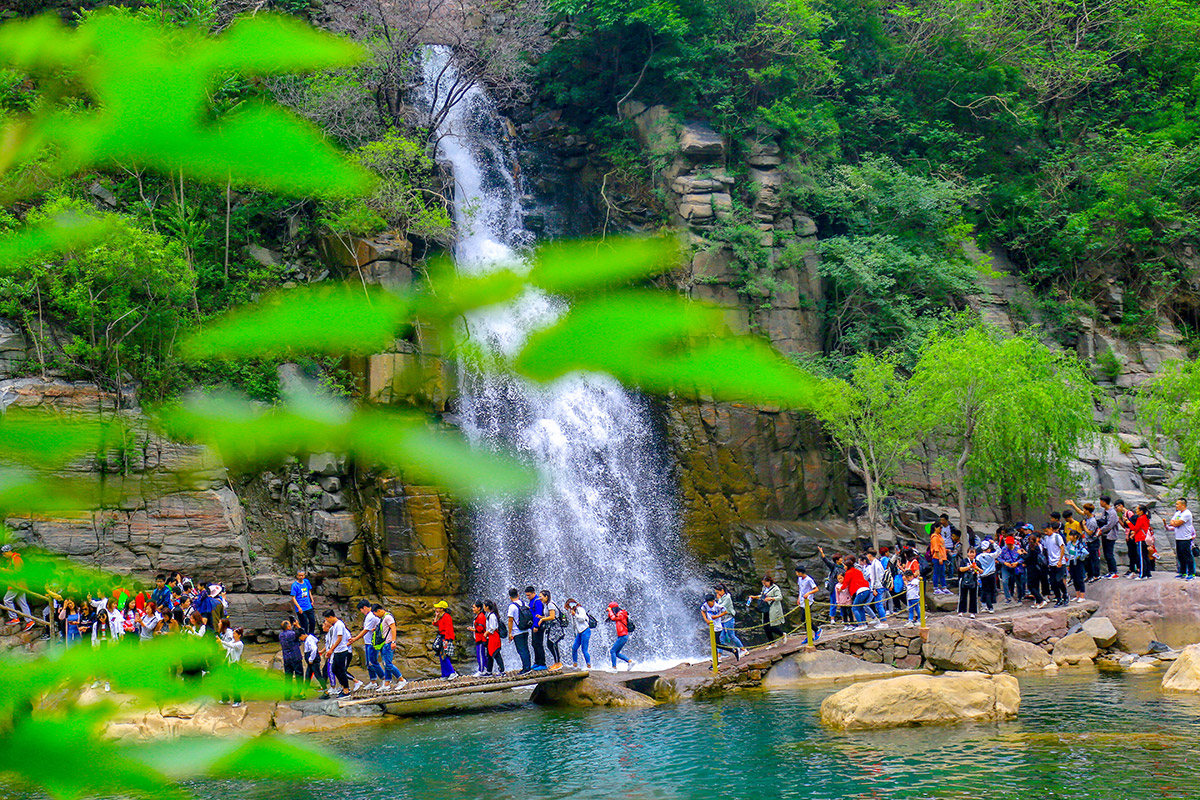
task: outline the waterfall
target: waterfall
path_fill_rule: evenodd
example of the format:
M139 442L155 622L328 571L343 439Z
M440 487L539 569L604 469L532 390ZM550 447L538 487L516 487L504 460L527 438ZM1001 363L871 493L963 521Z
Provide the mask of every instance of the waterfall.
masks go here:
M692 601L698 602L699 587L680 542L679 516L671 473L647 402L605 375L572 375L545 387L477 368L460 369L461 427L475 445L513 452L537 469L543 484L534 496L520 500L484 502L472 508L470 587L479 599L495 599L503 610L509 587L548 589L557 605L573 596L601 621L590 642L594 667L606 667L614 632L604 613L609 601L619 601L638 625L625 652L637 661L676 660L699 652L693 636L700 622ZM449 111L439 129L439 156L452 164L455 182L454 213L459 236L453 253L461 272L485 272L498 266L516 264L533 239L521 226L519 173L505 126L487 92L476 86ZM466 321L469 336L488 353L514 355L531 332L551 323L567 309L564 300L531 290L509 305L472 314ZM454 78L447 48L434 48L425 57L426 97ZM563 660L570 658L570 636L563 639Z

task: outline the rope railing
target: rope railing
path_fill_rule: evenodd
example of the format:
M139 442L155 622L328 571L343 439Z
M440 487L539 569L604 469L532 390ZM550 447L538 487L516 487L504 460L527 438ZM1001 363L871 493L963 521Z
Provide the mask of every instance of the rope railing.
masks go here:
M783 613L784 621L795 611L804 610L804 622L784 631L784 637L797 633L802 629L805 631L807 647L812 648L814 644L814 632L812 620L812 607L836 608L863 608L874 607L881 603L889 603L898 597L905 596L906 590L890 594L883 598L873 599L859 603L841 604L808 599L797 604ZM711 620L708 623L712 656L712 667L714 675L718 673L719 649L731 649L719 646L715 626ZM919 578L919 612L920 628L926 628L925 589L924 578ZM734 625L735 632L750 632L772 627L768 621L760 624L743 628ZM744 648L748 653L774 646L775 642L770 641Z

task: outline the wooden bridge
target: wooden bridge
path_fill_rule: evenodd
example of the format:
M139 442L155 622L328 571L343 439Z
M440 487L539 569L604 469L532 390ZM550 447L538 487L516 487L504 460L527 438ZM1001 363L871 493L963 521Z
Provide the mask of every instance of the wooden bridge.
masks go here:
M589 671L574 669L538 670L525 673L510 672L498 676L476 677L460 677L451 681L438 678L410 681L402 690L383 693L361 693L337 700L337 707L341 709L365 706L378 706L393 714L407 715L426 711L442 711L457 708L479 708L526 701L539 684L567 681L577 681L588 676Z

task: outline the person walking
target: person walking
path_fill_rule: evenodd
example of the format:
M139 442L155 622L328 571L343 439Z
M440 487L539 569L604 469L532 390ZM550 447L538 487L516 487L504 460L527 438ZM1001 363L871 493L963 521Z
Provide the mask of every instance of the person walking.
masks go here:
M1136 515L1132 526L1132 536L1137 562L1137 573L1134 579L1141 580L1146 580L1150 578L1149 563L1149 541L1151 533L1148 507L1144 504L1139 504L1136 508Z
M407 686L407 682L402 673L394 664L394 655L398 633L394 617L379 604L373 604L371 613L380 620L373 633L372 645L378 652L378 662L381 672L382 682L378 691L382 693L401 690Z
M977 561L977 554L975 548L969 548L966 557L959 565L959 593L958 616L969 615L972 619L976 618L977 612L978 591L982 570Z
M860 569L854 556L847 556L846 563L846 571L843 581L845 589L850 598L854 616L855 624L850 631L866 630L866 617L869 610L874 615L874 611L870 607L871 592L866 578Z
M1175 502L1175 512L1171 519L1165 524L1173 531L1176 547L1177 569L1177 578L1189 581L1195 579L1195 562L1192 549L1195 532L1192 512L1187 507L1186 499L1180 498Z
M321 655L326 661L326 672L329 682L329 695L335 698L345 696L350 693L348 670L351 656L350 633L344 622L337 617L336 612L331 609L325 612L322 628L325 634L325 645Z
M541 627L539 621L544 611L542 601L532 585L525 588L525 597L532 619L532 625L530 638L533 654L532 670L546 670L544 631Z
M484 603L484 611L486 615L485 632L487 637L486 641L487 649L487 675L501 675L505 672L502 652L502 637L500 633L501 623L496 605L493 601L487 599Z
M1119 577L1115 548L1119 534L1119 518L1116 511L1112 506L1110 496L1101 496L1100 501L1101 510L1100 514L1099 531L1107 572L1104 577L1112 579Z
M867 568L865 572L872 594L871 600L877 617L881 620L886 618L887 614L884 601L886 594L885 588L886 580L886 566L873 550L867 550L866 555Z
M920 601L921 583L918 577L910 570L906 570L903 574L905 589L905 597L907 605L907 618L906 627L911 627L919 621L920 613L919 607Z
M521 662L520 675L531 671L532 666L529 647L529 636L532 625L532 615L528 607L521 599L518 590L512 587L509 592L510 601L507 611L508 640L514 644Z
M723 643L723 626L722 619L725 610L718 604L715 593L710 593L705 596L700 608L702 619L708 624L712 631L712 638L717 650L731 653L735 657L735 662L739 660L740 651Z
M279 636L285 682L284 699L289 702L293 697L295 686L298 690L303 679L304 669L303 655L301 649L301 645L297 631L290 620L283 620Z
M714 590L717 601L724 613L721 615L723 644L737 648L739 657L746 655L747 650L736 633L736 612L732 596L724 584L718 584Z
M805 567L797 565L795 569L798 591L797 606L804 605L806 617L812 623L814 643L820 636L820 629L812 619L812 601L818 590L816 582L809 576ZM881 606L886 603L886 599L880 601ZM804 644L808 644L806 631Z
M773 642L784 636L784 616L782 606L782 592L775 583L771 575L767 573L762 580L762 590L760 594L751 596L747 599L759 601L762 614L764 629L768 642Z
M290 590L293 606L300 629L310 634L314 634L316 629L316 617L313 603L311 583L307 579L305 570L299 570L296 574L296 579L292 584Z
M455 652L455 633L447 601L442 600L434 604L434 617L433 624L437 633L435 641L435 651L439 658L441 670L441 679L451 681L458 678L452 662Z
M572 623L575 636L572 647L572 667L578 669L579 655L582 652L587 668L591 669L592 664L590 658L589 646L594 623L590 613L573 598L568 598L564 605L564 609Z
M550 655L552 660L549 669L556 670L562 667L560 644L564 636L567 621L553 602L549 590L542 590L539 594L541 611L539 616L535 618L535 622L542 628L546 652Z
M364 687L361 681L355 680L351 689L352 693L364 688L367 692L377 690L383 682L383 671L379 663L379 650L372 643L381 619L373 613L371 603L363 598L358 604L358 610L363 616L361 630L351 638L350 643L351 649L358 641L363 641L364 653L364 662L367 668L368 676L368 682Z
M24 567L24 560L18 551L10 544L0 545L0 581L7 584L4 599L4 605L9 611L8 625L17 625L23 622L23 631L31 631L35 623L28 601L26 593L18 590L17 586L6 577L11 576L15 580ZM21 617L13 615L13 610L20 611Z
M635 662L621 652L627 643L631 632L628 612L620 606L618 602L614 601L609 604L607 611L608 619L613 622L615 627L616 639L610 649L610 657L612 669L616 671L618 659L627 663L627 671L632 671Z
M302 692L300 696L302 698L315 677L322 692L326 691L327 685L324 672L321 668L321 661L320 648L315 634L311 634L301 629L298 635L305 670L301 687ZM197 611L194 616L200 617Z
M483 677L488 671L487 636L487 618L482 601L476 600L473 604L474 619L473 630L477 663L477 669L472 677Z

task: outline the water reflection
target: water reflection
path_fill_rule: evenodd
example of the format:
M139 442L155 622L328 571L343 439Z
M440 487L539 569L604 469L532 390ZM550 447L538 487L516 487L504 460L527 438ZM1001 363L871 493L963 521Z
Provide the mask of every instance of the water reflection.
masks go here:
M1021 718L1011 722L870 732L832 732L817 724L817 709L830 689L768 692L645 710L548 711L534 708L450 718L432 718L324 737L324 743L364 766L370 777L359 783L313 782L288 797L354 798L599 797L648 798L733 798L756 797L850 798L1107 797L1136 798L1195 797L1200 770L1191 755L1200 727L1200 697L1161 694L1158 675L1132 676L1069 673L1051 678L1023 679ZM196 787L201 798L279 798L279 790L231 782Z

